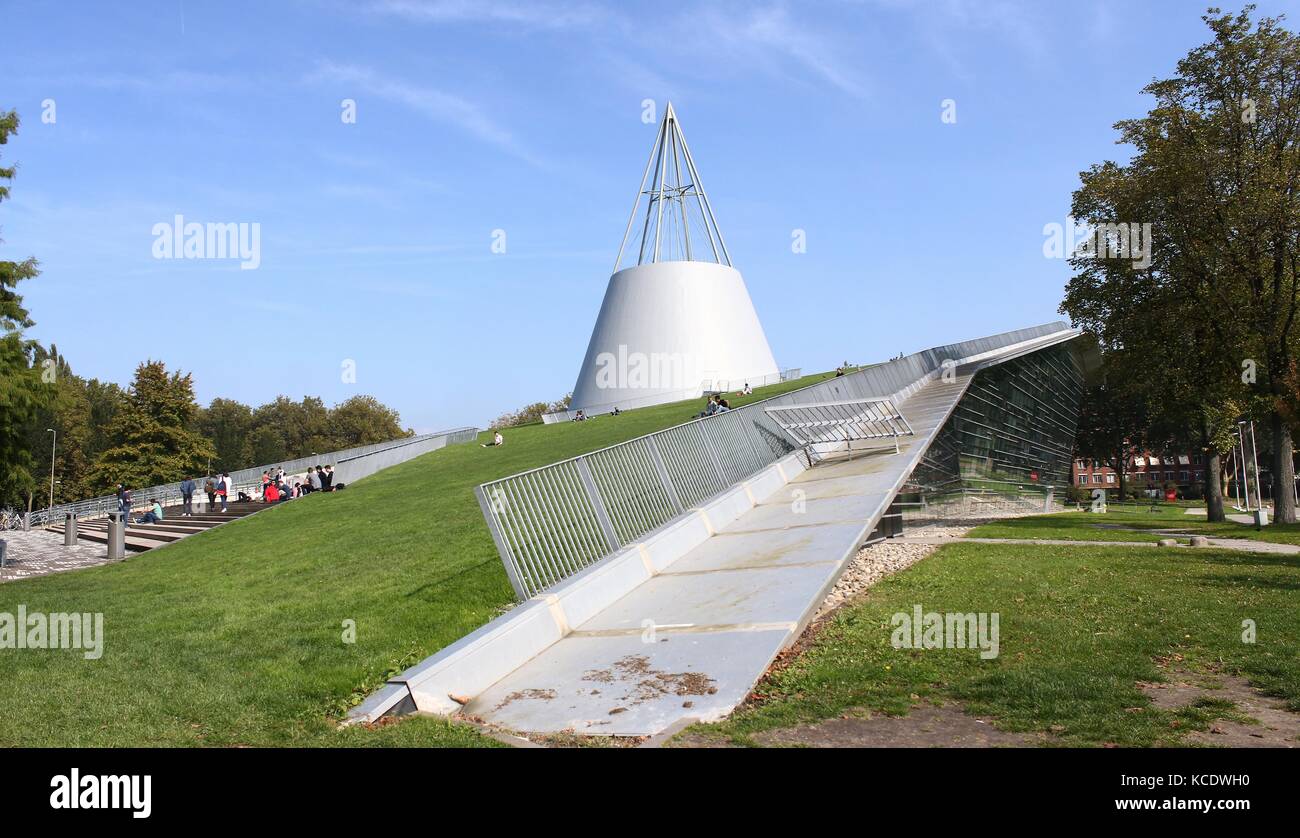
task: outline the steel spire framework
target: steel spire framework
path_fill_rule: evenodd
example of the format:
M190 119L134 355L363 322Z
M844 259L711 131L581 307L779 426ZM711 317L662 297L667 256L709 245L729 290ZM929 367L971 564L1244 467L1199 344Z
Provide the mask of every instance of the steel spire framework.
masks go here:
M636 250L638 265L668 261L702 261L732 266L731 260L671 102L668 102L659 126L620 248L614 270L620 270L643 196L647 198L640 245Z

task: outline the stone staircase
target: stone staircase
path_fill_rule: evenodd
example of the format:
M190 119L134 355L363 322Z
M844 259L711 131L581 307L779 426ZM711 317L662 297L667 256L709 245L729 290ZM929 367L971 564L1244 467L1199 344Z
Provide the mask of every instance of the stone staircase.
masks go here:
M177 541L188 536L243 517L274 505L255 502L230 503L226 512L220 510L197 512L191 517L181 517L180 506L164 507L164 521L154 524L128 524L125 535L125 546L127 551L142 552ZM108 519L102 518L78 521L78 536L80 540L108 544ZM63 533L63 523L44 528L52 532ZM137 509L133 516L138 517L144 514L144 510ZM198 509L202 506L196 499L194 508Z

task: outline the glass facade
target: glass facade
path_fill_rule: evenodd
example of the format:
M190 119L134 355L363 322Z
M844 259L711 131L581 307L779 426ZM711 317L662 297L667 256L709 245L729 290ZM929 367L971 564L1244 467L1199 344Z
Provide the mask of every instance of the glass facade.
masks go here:
M1070 342L1043 349L979 371L925 456L909 477L904 493L931 496L972 489L1011 494L1033 493L1053 486L1060 495L1070 485L1074 443L1083 384L1082 364Z

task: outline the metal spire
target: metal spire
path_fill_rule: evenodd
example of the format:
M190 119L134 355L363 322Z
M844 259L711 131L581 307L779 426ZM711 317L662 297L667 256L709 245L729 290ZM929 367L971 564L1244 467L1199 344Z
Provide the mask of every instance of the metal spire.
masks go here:
M669 102L659 126L620 248L614 270L620 269L628 240L643 196L648 196L640 246L637 251L637 265L665 261L697 261L732 264L671 102ZM707 252L700 253L701 229L708 244ZM692 226L697 232L693 247Z

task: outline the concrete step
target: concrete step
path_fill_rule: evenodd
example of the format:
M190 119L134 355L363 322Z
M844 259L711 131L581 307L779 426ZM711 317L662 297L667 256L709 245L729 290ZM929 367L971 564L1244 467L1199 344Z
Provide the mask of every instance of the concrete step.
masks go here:
M126 549L135 552L141 552L171 543L267 508L268 504L258 503L229 504L229 512L197 513L190 517L182 517L179 512L173 512L160 523L152 524L131 523L127 525L124 540ZM77 521L78 538L95 543L108 544L109 521L105 518ZM64 529L62 523L45 527L48 531L62 534ZM143 510L136 510L133 515L144 515Z

